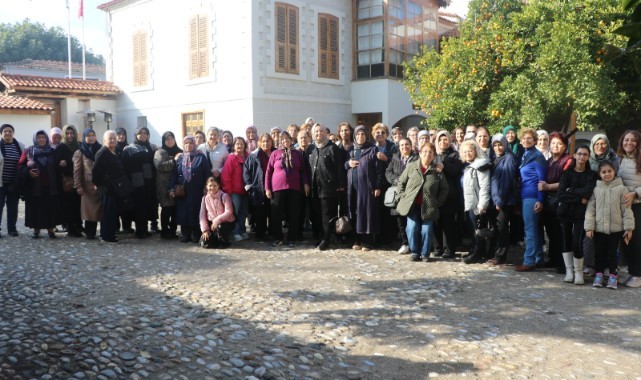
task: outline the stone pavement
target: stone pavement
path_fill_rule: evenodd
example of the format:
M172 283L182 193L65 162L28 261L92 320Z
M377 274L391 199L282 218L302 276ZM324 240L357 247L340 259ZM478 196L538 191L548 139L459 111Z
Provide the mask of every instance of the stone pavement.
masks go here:
M516 273L511 266L494 268L450 262L414 263L392 251L359 252L344 248L320 252L305 244L291 249L247 240L222 251L203 249L173 241L161 241L157 236L140 242L125 234L117 245L59 235L58 239L32 240L23 226L17 239L5 235L0 241L0 378L5 379L256 379L375 379L478 378L641 379L641 290L622 287L617 291L562 283L562 277L552 272Z

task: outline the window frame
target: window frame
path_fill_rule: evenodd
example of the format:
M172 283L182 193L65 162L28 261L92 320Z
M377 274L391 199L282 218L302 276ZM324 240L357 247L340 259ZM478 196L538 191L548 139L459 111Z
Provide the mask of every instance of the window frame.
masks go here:
M338 17L327 13L318 13L318 77L338 80L340 69L339 53L340 37L340 22Z
M274 29L275 33L274 38L274 63L275 71L279 73L292 74L300 75L300 51L299 8L293 5L277 1L274 5L275 12L274 19ZM283 17L283 24L278 22ZM292 55L294 55L294 59L292 61Z

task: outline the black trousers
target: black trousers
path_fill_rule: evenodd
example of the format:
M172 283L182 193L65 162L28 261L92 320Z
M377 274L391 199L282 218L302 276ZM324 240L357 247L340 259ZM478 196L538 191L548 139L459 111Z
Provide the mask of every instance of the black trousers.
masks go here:
M103 212L101 221L100 236L103 240L108 240L113 241L116 237L116 233L118 229L118 214L119 202L117 197L109 195L103 193L102 197L101 197Z
M175 233L177 229L177 226L175 218L176 210L175 206L170 206L166 207L161 207L161 231L164 233Z
M86 237L91 239L95 238L97 229L97 222L85 220L84 225L85 233Z
M226 222L220 224L217 231L212 232L206 242L206 248L214 248L218 247L222 245L229 245L229 236L231 232L234 228L235 224L234 222ZM210 230L213 223L209 222Z
M596 232L594 233L595 251L595 273L602 273L607 265L610 274L617 274L618 263L617 254L618 245L623 235L623 231L607 234Z
M435 237L434 244L435 251L439 252L443 252L444 250L448 250L453 253L456 251L458 238L456 219L456 213L452 212L455 210L446 210L445 208L441 207L439 211L439 219L434 221L434 233Z
M562 222L561 224L563 241L562 248L563 246L563 252L573 252L573 257L579 259L584 257L583 240L585 235L584 224L584 219L568 222Z
M628 263L628 271L631 276L641 277L641 204L633 204L631 208L635 219L635 228L633 232L631 240L627 245L623 244L625 257Z
M268 223L271 227L270 217L271 211L271 205L268 199L265 199L264 203L260 205L253 206L253 212L254 232L256 238L262 238L266 235L267 231Z
M329 221L337 215L338 197L325 198L311 197L311 210L314 210L311 214L313 217L312 222L314 229L318 228L320 233L321 233L320 238L329 237Z
M287 237L287 241L297 241L300 237L300 210L301 198L304 194L300 191L292 190L285 190L275 191L272 193L271 208L271 213L270 228L272 237L277 240L283 240L282 219L286 217L289 225Z
M407 216L398 215L396 216L397 222L397 224L401 241L401 245L409 245L409 244L406 232L407 220Z
M495 207L488 210L491 225L495 228L496 234L490 245L489 255L494 254L494 258L499 261L506 262L509 248L510 238L510 222L513 212L514 206L503 206L498 212Z
M555 267L561 268L565 268L561 253L562 243L561 225L556 214L556 208L548 206L543 209L543 211L540 219L542 228L545 228L545 232L548 238L548 249L547 253L549 259ZM544 237L542 233L540 237Z

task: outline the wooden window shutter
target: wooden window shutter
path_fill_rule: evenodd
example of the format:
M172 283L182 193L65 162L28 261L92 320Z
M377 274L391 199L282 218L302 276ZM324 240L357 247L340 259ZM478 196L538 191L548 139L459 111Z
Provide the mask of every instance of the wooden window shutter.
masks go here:
M208 58L209 54L208 49L209 49L208 42L209 38L208 27L208 16L200 16L198 22L198 53L199 65L198 69L200 77L205 77L209 75L209 62Z
M275 39L275 67L277 72L298 73L299 69L298 56L298 8L284 3L275 3L276 10L275 25L276 34Z
M328 77L328 55L329 51L328 30L328 16L320 14L319 17L319 74L318 72L319 77Z
M288 29L289 69L289 73L298 73L298 8L289 5L288 10Z
M338 60L339 54L339 43L338 32L339 25L338 18L332 16L329 20L329 61L329 75L331 78L338 79L339 77L339 64Z
M195 16L190 18L190 23L189 60L189 75L190 79L197 78L198 76L198 57L199 53L198 46L198 18L199 17Z
M319 77L338 79L338 18L334 16L326 14L319 14Z
M147 45L147 32L139 32L140 52L140 61L139 65L140 67L139 71L140 75L140 81L139 79L140 86L147 86L148 82L147 77L148 79L148 59L147 50L148 52Z
M287 71L286 55L287 43L287 30L286 16L287 14L286 5L282 4L276 4L276 53L275 51L276 59L276 71L285 72Z

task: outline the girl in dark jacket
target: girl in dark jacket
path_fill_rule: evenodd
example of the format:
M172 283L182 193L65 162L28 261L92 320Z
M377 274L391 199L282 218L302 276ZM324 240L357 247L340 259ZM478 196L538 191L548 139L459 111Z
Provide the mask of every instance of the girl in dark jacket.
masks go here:
M255 224L254 232L257 239L263 239L265 236L271 213L270 203L269 199L265 197L265 173L274 144L271 134L263 133L258 140L258 148L251 152L244 164L243 176L245 187L249 197L249 201L253 208L253 221Z

